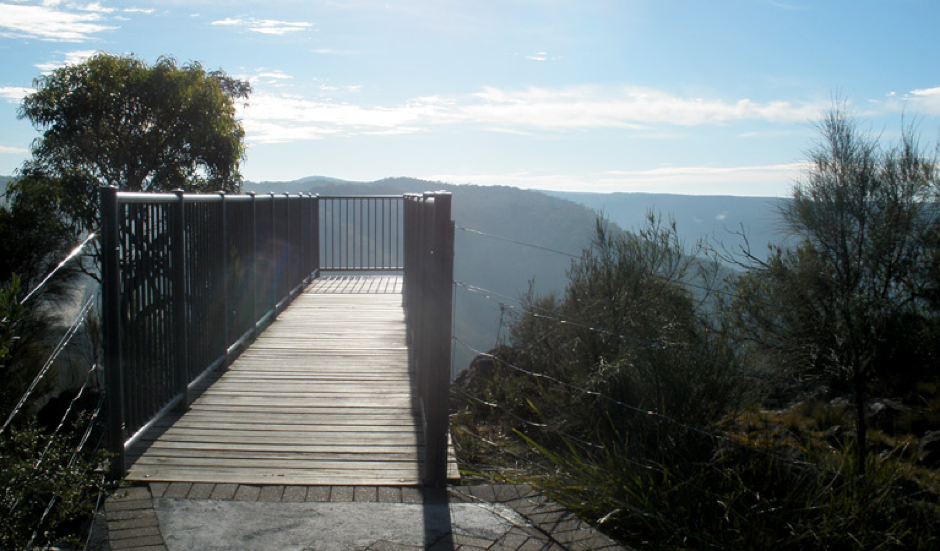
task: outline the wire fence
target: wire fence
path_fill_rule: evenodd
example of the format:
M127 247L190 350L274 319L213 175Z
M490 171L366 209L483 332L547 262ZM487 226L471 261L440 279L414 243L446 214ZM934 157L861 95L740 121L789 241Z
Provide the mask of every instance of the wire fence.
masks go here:
M100 430L99 422L103 414L104 393L100 392L96 405L83 420L79 410L82 398L92 389L101 391L100 366L90 358L81 386L77 389L58 419L53 420L51 432L41 434L36 451L39 455L17 475L21 481L42 481L59 472L77 474L81 457L93 457L102 446L104 432ZM50 351L25 390L6 417L0 430L0 438L9 438L17 419L36 398L50 374L54 372L61 356L76 343L77 337L87 330L99 300L97 290L85 299L62 336ZM62 491L73 494L81 489L63 487L66 482L52 478L46 482L52 489L33 525L24 549L30 549L44 540L44 534L55 527L48 525L53 513L62 501ZM77 260L98 237L94 232L88 235L17 303L24 306L40 296L44 287L54 280L65 266ZM32 508L38 487L23 487L11 495L2 514L8 519L21 518L27 508ZM90 472L87 476L99 478L96 511L104 494L104 472ZM71 449L64 464L58 465L60 449ZM77 443L72 444L76 428L82 431ZM70 510L57 516L63 518L72 515ZM92 460L92 468L101 467ZM31 453L21 449L16 453ZM4 323L13 321L4 318ZM31 422L23 425L29 427Z

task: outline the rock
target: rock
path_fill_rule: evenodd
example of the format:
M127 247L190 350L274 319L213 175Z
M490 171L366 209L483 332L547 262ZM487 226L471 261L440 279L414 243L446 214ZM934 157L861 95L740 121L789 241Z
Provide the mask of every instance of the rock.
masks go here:
M485 381L491 380L496 368L493 355L496 351L495 349L488 354L478 354L472 361L468 369L461 371L457 376L455 380L455 384L460 387L466 389L476 388Z
M940 430L926 432L920 439L918 450L920 457L920 464L929 468L935 468L940 467Z
M893 435L897 433L897 423L903 416L905 408L902 404L888 399L881 399L870 404L868 409L871 427L878 428L884 432Z

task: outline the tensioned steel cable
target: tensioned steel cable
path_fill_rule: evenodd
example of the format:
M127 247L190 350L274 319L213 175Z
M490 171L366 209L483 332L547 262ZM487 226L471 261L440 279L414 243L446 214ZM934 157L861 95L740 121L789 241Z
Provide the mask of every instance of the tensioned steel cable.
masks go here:
M20 411L41 380L47 373L61 352L71 341L77 333L79 329L86 319L88 314L96 300L98 294L96 291L87 301L81 309L66 333L59 342L50 355L4 423L0 431L1 436L11 423L13 419Z
M576 259L580 259L582 255L577 255L567 252L538 245L528 243L514 239L496 235L473 229L460 226L455 224L455 228L466 232L516 244L570 257Z
M55 274L71 260L79 255L86 245L96 237L96 233L93 232L88 235L84 241L73 249L50 273L45 276L43 280L32 289L19 303L23 304L38 292Z

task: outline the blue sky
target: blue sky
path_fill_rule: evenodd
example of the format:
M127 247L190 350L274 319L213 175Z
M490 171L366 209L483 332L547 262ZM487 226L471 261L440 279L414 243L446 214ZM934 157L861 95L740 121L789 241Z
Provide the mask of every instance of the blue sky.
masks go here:
M39 74L99 51L137 55L149 63L166 54L251 81L254 93L240 113L247 132L248 155L241 171L248 180L290 180L315 174L359 181L407 175L456 183L499 184L541 189L786 196L816 135L812 122L840 96L874 133L889 141L898 135L902 120L915 120L924 142L933 144L940 136L940 3L935 0L399 0L138 1L0 0L0 174L10 175L20 166L37 131L16 116L17 105Z

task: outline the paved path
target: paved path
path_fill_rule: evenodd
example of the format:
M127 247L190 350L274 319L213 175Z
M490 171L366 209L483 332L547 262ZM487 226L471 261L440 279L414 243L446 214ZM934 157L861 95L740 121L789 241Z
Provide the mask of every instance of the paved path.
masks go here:
M107 500L103 514L107 530L98 530L94 550L157 550L172 551L197 549L331 551L534 551L593 550L618 551L626 549L587 525L570 512L527 487L507 485L456 486L436 492L414 487L316 486L268 486L225 484L156 483L121 488Z

